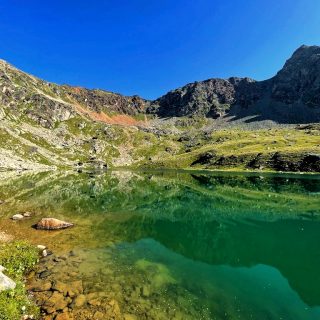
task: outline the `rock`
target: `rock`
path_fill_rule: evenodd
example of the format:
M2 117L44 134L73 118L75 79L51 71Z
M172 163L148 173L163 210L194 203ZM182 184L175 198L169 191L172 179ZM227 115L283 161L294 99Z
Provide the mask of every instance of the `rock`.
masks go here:
M97 310L94 314L93 319L98 319L96 320L104 319L104 314L102 312L98 311Z
M55 316L57 317L53 318L56 320L72 320L73 318L73 316L68 312L65 312L61 313Z
M118 302L116 300L112 299L108 304L110 305L115 316L120 316L121 312Z
M0 265L0 292L3 291L7 290L11 290L15 288L16 287L16 283L8 277L1 272L5 270L5 268L4 267Z
M137 320L137 317L135 315L129 314L125 314L123 315L124 319L125 320Z
M37 248L40 250L45 250L46 248L46 246L42 245L37 245Z
M101 304L100 300L98 299L91 299L93 300L89 300L88 303L89 305L96 306L100 306Z
M51 282L47 281L49 282L38 282L32 283L29 287L30 290L35 292L39 292L48 291L50 290L52 285L51 286Z
M73 225L72 223L67 222L53 218L43 218L36 224L36 228L38 229L45 230L53 230L62 229L70 227L74 226Z
M35 319L34 315L23 315L21 319L24 320L28 320Z
M24 219L24 216L21 214L17 214L13 215L11 219L14 220L20 220Z
M60 281L55 281L52 286L52 290L57 291L61 293L65 296L67 295L68 290L68 286L64 283Z
M56 291L55 291L50 298L46 301L42 307L48 314L53 313L56 311L62 310L66 307L67 307L70 302L72 302L67 298L66 300L62 294Z
M10 235L3 231L0 231L0 242L8 242L12 240L13 240L14 237L11 235Z
M86 296L82 294L78 295L74 300L73 305L76 307L82 307L86 302Z
M31 217L32 215L32 213L27 211L28 212L24 212L22 215L25 217Z
M42 279L46 278L52 274L52 272L48 270L46 270L44 271L39 274L39 278Z
M43 250L42 252L42 256L45 257L48 255L47 250Z
M80 294L83 293L83 288L82 281L80 280L76 281L74 281L69 284L70 289L68 290L70 290L76 294Z

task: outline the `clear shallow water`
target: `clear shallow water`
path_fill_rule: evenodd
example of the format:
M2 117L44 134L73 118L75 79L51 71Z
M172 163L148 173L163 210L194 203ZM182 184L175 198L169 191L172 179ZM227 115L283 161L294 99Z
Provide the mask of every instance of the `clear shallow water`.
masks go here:
M86 293L101 295L101 303L115 298L123 314L134 315L140 319L320 319L320 176L295 176L187 173L179 172L144 172L114 171L102 175L49 173L0 180L0 198L7 201L1 206L2 226L21 237L27 235L31 240L45 243L57 254L68 256L67 262L61 261L52 267L53 277L66 282L82 279ZM43 215L49 215L76 222L75 228L56 233L38 232L29 227ZM33 219L17 224L8 225L7 218L12 211L31 210L37 214ZM88 312L103 311L102 306L87 305Z

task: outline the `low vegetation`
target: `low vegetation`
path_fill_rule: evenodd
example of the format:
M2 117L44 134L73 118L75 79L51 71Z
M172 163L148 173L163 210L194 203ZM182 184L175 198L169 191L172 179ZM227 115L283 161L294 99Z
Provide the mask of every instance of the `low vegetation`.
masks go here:
M33 246L23 241L13 241L15 242L5 243L0 245L0 264L6 268L5 273L9 277L16 282L16 288L12 290L8 290L0 292L0 320L20 320L23 315L33 315L35 320L39 314L39 309L30 300L24 285L24 277L35 265L38 261L38 250Z
M278 128L253 130L231 129L225 129L214 131L205 137L198 136L192 137L185 135L183 143L185 147L184 152L156 161L150 164L145 163L146 166L155 167L178 168L235 169L252 169L277 170L272 160L275 156L294 164L302 161L304 157L311 154L318 155L320 152L320 132L317 128L300 130L296 128Z

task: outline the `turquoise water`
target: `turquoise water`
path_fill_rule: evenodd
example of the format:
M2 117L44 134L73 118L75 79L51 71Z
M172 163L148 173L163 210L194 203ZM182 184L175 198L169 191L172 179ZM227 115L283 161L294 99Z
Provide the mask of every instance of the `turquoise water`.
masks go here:
M87 292L103 292L118 301L122 312L143 319L320 319L320 176L234 174L164 171L152 172L114 171L100 175L83 173L26 175L3 181L0 187L0 198L8 199L8 205L1 208L3 217L23 207L37 212L37 217L50 214L75 222L77 227L59 234L61 244L54 249L65 254L70 250L61 243L64 236L76 256L82 260L77 266L75 278L82 279ZM62 280L68 265L55 267ZM19 227L29 228L30 220ZM54 237L49 239L49 244L55 242Z

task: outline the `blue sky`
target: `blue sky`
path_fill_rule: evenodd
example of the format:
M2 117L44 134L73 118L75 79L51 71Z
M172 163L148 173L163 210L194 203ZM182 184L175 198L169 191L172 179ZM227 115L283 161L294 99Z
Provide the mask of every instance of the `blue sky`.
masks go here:
M247 76L260 80L273 76L281 67L294 50L302 44L320 45L320 0L235 0L231 1L205 0L159 0L75 1L71 0L41 1L16 1L0 0L0 57L26 71L44 79L61 84L65 83L93 88L100 88L129 95L138 94L146 98L155 98L170 90L190 82L214 77Z

